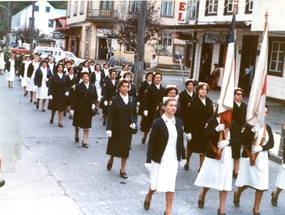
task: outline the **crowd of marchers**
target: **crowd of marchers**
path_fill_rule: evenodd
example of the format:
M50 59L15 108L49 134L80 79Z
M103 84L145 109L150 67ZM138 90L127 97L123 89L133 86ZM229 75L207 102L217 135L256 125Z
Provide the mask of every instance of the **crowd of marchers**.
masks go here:
M213 102L207 95L210 90L216 87L216 77L220 74L217 65L214 66L213 77L209 78L208 83L187 79L185 83L185 89L180 93L175 85L161 86L163 76L160 72L156 72L157 62L154 54L150 71L146 72L145 79L139 86L135 86L132 82L134 74L129 71L129 65L124 64L119 72L115 69L113 56L102 65L96 64L95 60L86 60L76 68L74 62L66 58L56 61L52 55L42 59L40 52L32 55L17 55L13 53L6 54L0 49L0 74L6 76L9 88L13 88L14 78L20 78L23 89L23 94L36 109L46 112L46 108L51 111L50 121L53 125L56 112L58 112L57 122L59 129L64 127L62 120L67 114L74 127L74 141L81 144L83 148L88 148L88 134L92 127L92 117L102 113L102 126L106 126L106 133L109 137L106 152L110 156L107 165L107 170L111 171L115 157L121 158L121 167L119 171L119 176L127 180L126 165L131 147L132 137L139 129L142 133L141 144L148 143L145 167L150 171L150 186L143 204L144 209L149 211L153 192L166 192L166 206L164 214L171 214L178 166L182 166L186 172L195 167L190 165L190 158L193 153L198 153L200 161L197 168L198 174L194 184L201 187L201 193L197 196L198 208L204 208L207 191L211 188L219 190L219 206L216 214L226 214L225 205L228 191L232 190L232 180L235 179L236 190L233 194L233 204L239 208L241 194L247 188L255 189L255 196L252 210L253 214L260 214L259 209L264 191L268 190L269 183L268 152L274 145L273 135L270 126L265 123L261 128L249 126L246 122L247 105L242 101L243 89L237 87L234 91L234 97L231 127L227 128L221 122L217 107L213 108ZM271 202L273 206L277 206L279 193L285 188L285 165L282 164L276 183L276 190L271 193ZM265 119L269 112L269 108L265 106ZM184 137L187 141L187 148L184 148ZM5 181L1 181L0 186L4 185ZM137 116L141 116L139 124ZM78 133L82 129L82 136Z

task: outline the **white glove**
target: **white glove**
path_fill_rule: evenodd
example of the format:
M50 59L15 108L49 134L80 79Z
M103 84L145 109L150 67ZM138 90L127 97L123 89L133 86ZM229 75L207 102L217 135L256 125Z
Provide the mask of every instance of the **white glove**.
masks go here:
M27 81L30 82L32 80L29 78L27 78Z
M147 117L148 115L148 111L146 110L144 111L143 112L144 116Z
M51 100L54 98L52 97L54 96L50 95L47 97Z
M184 167L186 163L186 159L182 159L179 163L180 166L183 167Z
M285 164L283 164L282 167L283 168L285 169Z
M136 128L136 124L135 123L131 123L130 126L131 129L135 129Z
M107 130L106 133L108 137L112 137L112 131L111 130Z
M107 106L108 106L108 101L104 101L104 105Z
M215 130L218 132L223 131L225 128L225 124L218 124L220 125L216 126Z
M46 78L45 80L46 82L49 81L49 78Z
M36 91L38 88L37 84L34 88Z
M185 135L187 140L190 141L192 138L192 134L190 133L186 133L186 135Z
M218 143L218 148L221 149L225 148L228 144L229 146L229 140L223 140L219 142Z
M257 125L255 126L251 129L252 132L257 133L259 131L259 127L261 127Z
M139 107L140 106L140 102L137 102L137 106Z
M74 85L70 88L75 89L75 85Z
M69 92L65 92L65 96L69 96Z
M262 146L253 146L252 149L252 153L262 152L261 151L263 150Z
M22 79L22 78L21 74L19 78Z
M92 104L92 109L94 109L96 107L95 104Z
M151 163L145 163L145 167L150 171L151 171Z

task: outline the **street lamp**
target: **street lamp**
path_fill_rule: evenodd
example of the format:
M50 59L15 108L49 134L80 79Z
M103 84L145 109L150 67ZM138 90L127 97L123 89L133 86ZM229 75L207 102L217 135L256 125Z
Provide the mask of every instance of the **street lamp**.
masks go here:
M11 26L9 25L11 25L10 16L10 9L9 9L8 8L2 5L0 5L0 7L6 9L8 13L8 29L6 35L6 46L8 49L10 41L9 34L10 30L9 30ZM10 2L9 3L9 8L10 8Z

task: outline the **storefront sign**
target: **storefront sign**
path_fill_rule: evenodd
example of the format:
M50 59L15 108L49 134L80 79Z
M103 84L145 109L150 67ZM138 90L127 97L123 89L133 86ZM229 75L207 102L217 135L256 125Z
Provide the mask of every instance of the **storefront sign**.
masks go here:
M177 15L178 19L177 22L180 23L186 23L186 19L187 5L187 1L180 0L178 3L178 15L177 13L178 17Z
M111 30L109 29L97 29L97 37L107 37L107 35L111 35Z
M213 43L211 44L220 43L227 43L227 35L215 34L205 33L207 34L204 34L203 38L203 42L206 43Z

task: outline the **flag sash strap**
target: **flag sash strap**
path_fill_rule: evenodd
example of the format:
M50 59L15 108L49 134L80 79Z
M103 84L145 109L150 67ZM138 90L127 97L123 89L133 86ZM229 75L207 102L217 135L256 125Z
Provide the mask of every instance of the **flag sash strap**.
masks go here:
M219 149L211 142L213 141L210 141L210 145L212 149L215 153L216 155L216 159L219 160L221 159L221 156L223 149Z
M250 165L253 166L255 165L255 161L259 153L260 152L254 153L253 154L249 151L248 146L245 146L246 153L250 159ZM259 146L262 146L264 143L266 136L266 124L264 124L263 129L264 127L263 135L260 142ZM256 142L257 140L257 136L254 141L254 146L257 146Z

